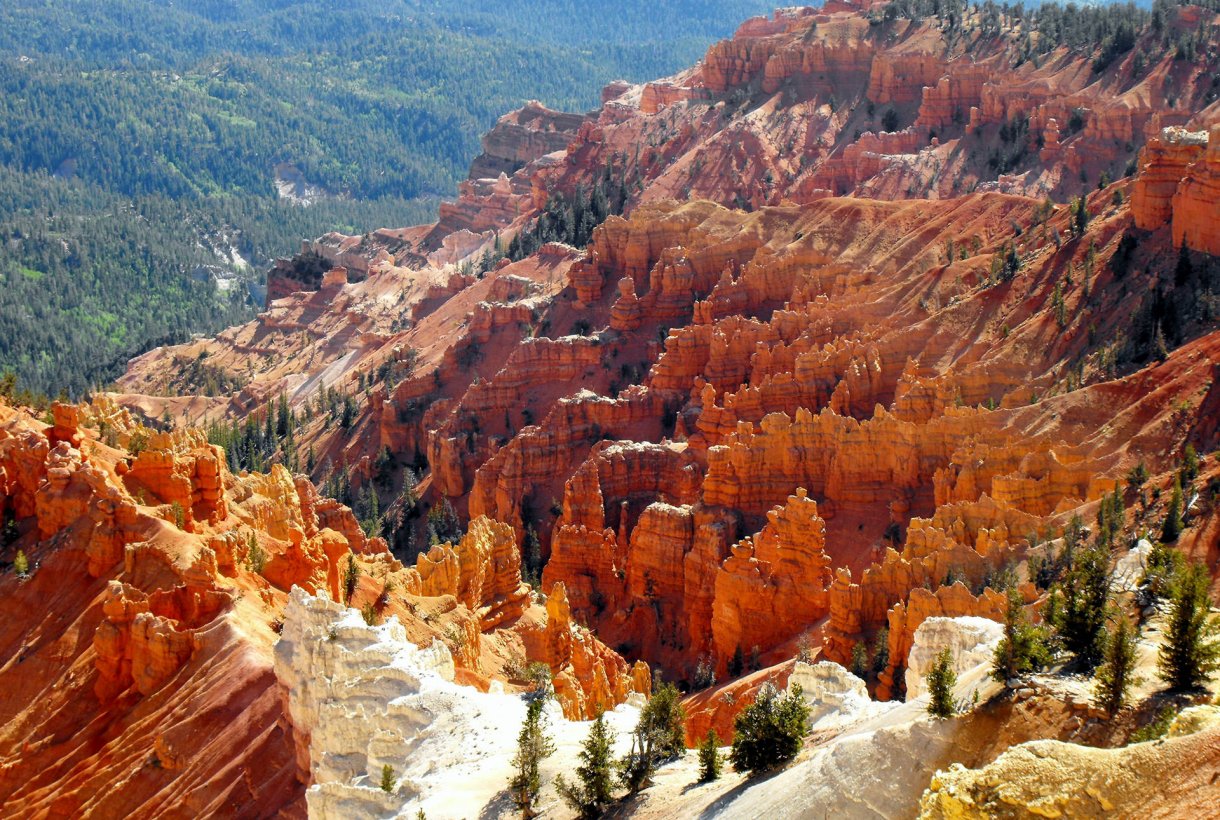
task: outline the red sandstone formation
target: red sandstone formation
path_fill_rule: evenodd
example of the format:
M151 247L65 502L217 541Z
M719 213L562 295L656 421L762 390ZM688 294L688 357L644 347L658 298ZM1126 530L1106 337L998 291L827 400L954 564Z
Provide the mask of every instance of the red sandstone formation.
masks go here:
M7 647L0 674L10 695L0 725L0 796L30 811L110 814L191 810L200 814L301 812L303 795L270 664L275 620L292 585L345 598L343 575L350 561L362 569L350 604L400 618L415 641L450 640L456 661L470 682L504 676L504 653L516 651L551 666L563 710L574 717L588 717L650 687L647 665L631 665L587 633L575 633L558 586L547 608L537 605L520 579L520 558L512 528L486 519L476 519L458 545L440 544L409 569L390 557L382 540L366 538L348 508L317 496L312 484L276 465L269 474L231 475L223 452L194 431L158 433L130 424L104 400L91 409L56 404L51 428L0 404L0 494L17 534L6 555L22 548L31 565L29 578L5 575L0 643ZM87 423L105 418L118 449L102 443ZM117 750L103 757L89 751L101 742ZM46 628L29 631L31 611ZM38 713L22 711L37 700Z
M1141 153L1141 167L1132 194L1132 213L1137 227L1154 230L1171 223L1174 246L1182 245L1214 255L1220 255L1220 126L1215 124L1209 132L1194 133L1178 128L1166 128L1160 137L1151 139Z
M565 149L585 120L584 116L553 111L536 101L530 101L522 108L501 117L497 123L481 140L483 152L472 164L469 175L472 180L498 177L502 174L511 175L527 164L549 154Z
M447 498L471 527L459 544L433 546L404 568L344 510L281 472L239 481L255 497L248 504L216 492L215 451L181 434L131 462L126 493L146 486L164 521L181 505L185 527L207 535L235 515L271 540L265 578L280 590L294 584L340 592L338 566L349 544L372 556L356 602L374 602L389 578L427 613L445 619L459 667L472 683L511 675L508 653L549 664L567 715L586 716L647 687L646 661L670 679L689 680L702 660L724 680L735 654L766 668L740 685L745 696L802 649L842 663L887 626L890 664L872 685L881 698L900 695L900 670L918 624L935 615L1000 617L1004 600L985 582L1007 564L1024 560L1034 539L1115 489L1138 460L1167 476L1187 439L1206 453L1218 444L1220 342L1213 319L1189 316L1160 356L1150 316L1175 289L1176 247L1218 253L1216 107L1203 104L1216 69L1214 46L1190 67L1150 47L1151 36L1099 73L1088 55L1059 49L1039 60L1018 59L1019 31L951 36L935 21L870 21L867 11L838 4L750 21L695 68L660 83L608 86L597 114L570 118L532 105L501 120L458 196L435 225L313 242L257 321L179 348L154 351L132 362L119 400L137 414L196 422L256 414L282 392L301 411L329 388L353 395L361 410L347 431L312 417L295 442L317 454L315 480L344 467L363 486L381 449L422 466L419 513ZM584 250L551 243L524 260L482 265L555 194L589 189L608 170L631 190L624 215L608 217ZM127 657L156 657L146 688L186 650L137 594L116 590L108 680L128 682ZM23 459L44 463L57 500L79 497L72 419L58 416L50 439L31 442ZM117 563L134 514L121 497L106 508L90 548L100 571ZM206 399L172 377L201 359L243 380L234 396ZM520 584L520 548L531 529L542 544L545 612ZM695 696L689 734L727 730L739 705ZM4 479L27 488L12 503L27 517L40 479L21 461ZM242 546L221 538L212 544L220 574L238 572ZM59 529L81 509L65 499L47 507L48 533ZM1068 199L1084 194L1091 220L1075 237ZM1167 24L1174 32L1202 22L1200 10L1176 9ZM1207 521L1182 542L1214 558ZM1139 153L1137 176L1096 191L1102 172L1116 179ZM402 610L412 636L422 641L438 632ZM295 493L301 514L280 522L273 513ZM1001 174L997 145L1021 155ZM1164 94L1171 75L1181 104L1173 109Z

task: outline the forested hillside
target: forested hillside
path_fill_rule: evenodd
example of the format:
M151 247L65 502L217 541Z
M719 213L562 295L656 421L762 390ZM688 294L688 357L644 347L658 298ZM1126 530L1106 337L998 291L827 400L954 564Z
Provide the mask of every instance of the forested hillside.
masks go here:
M301 239L335 229L353 231L425 221L438 197L451 194L478 148L478 137L498 115L532 97L566 110L591 109L602 84L618 76L641 79L665 74L697 59L709 42L771 4L754 0L655 4L633 1L600 4L568 0L424 3L407 1L334 3L276 0L190 3L81 0L51 4L19 0L0 8L0 294L0 368L13 370L27 388L77 394L114 376L127 358L153 345L220 328L254 309L246 288L273 257L293 253ZM308 207L281 197L276 172L307 192Z

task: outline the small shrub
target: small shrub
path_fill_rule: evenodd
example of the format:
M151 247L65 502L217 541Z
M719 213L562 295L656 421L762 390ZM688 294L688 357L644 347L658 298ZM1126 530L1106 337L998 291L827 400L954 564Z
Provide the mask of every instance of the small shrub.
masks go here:
M374 604L370 603L365 605L361 610L361 614L364 621L369 627L377 626L380 621L380 616Z
M174 501L171 506L171 513L173 518L173 522L176 528L180 530L185 530L186 525L185 514L185 510L180 502Z
M1136 730L1129 738L1130 743L1145 742L1158 739L1165 736L1177 714L1177 710L1171 705L1167 704L1160 709L1154 719L1148 724Z
M1185 558L1180 552L1169 546L1156 542L1149 554L1145 567L1144 574L1140 582L1140 601L1143 606L1155 605L1158 601L1171 597L1177 579L1186 566Z
M345 568L343 578L344 604L349 606L358 584L360 573L360 569L356 562L354 553L349 552L347 564Z
M552 693L552 675L550 667L542 662L535 661L527 665L522 675L528 686L528 693L538 699L544 699Z
M744 670L744 655L740 643L736 648L733 655L728 663L727 668L729 677L734 678L739 677Z
M22 550L18 550L13 563L14 570L19 577L23 578L29 576L29 564L28 559Z

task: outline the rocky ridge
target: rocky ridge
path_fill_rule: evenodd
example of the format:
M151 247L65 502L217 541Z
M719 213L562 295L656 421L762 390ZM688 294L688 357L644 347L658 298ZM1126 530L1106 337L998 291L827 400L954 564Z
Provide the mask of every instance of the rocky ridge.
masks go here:
M311 483L276 464L268 474L230 474L224 453L196 431L156 432L140 426L114 405L100 398L91 406L54 405L52 426L0 404L0 510L10 523L6 555L22 550L30 565L28 577L6 576L3 678L8 694L0 737L0 794L33 812L136 813L182 812L254 814L298 813L313 774L308 764L310 724L281 709L272 656L292 589L350 603L329 607L361 622L394 617L397 638L429 646L446 660L449 678L486 691L490 679L513 679L527 662L543 662L553 673L558 708L577 719L614 706L651 687L647 666L629 664L572 623L559 586L544 607L521 582L519 557L511 528L485 519L475 520L458 544L441 543L408 568L392 558L381 538L368 539L347 507L319 496ZM87 751L96 743L110 743L115 753L99 756ZM24 710L34 700L44 705L37 713ZM221 773L242 771L236 781Z
M1126 488L1127 472L1143 461L1153 489L1168 489L1187 441L1206 455L1220 443L1220 339L1215 324L1216 106L1209 96L1218 56L1212 11L1173 8L1168 29L1205 32L1198 61L1159 56L1151 33L1099 70L1092 49L1054 48L1030 60L1020 43L1042 39L1028 19L911 20L837 3L751 21L689 72L644 86L611 85L594 115L571 118L531 105L501 121L460 193L433 225L317 240L304 249L256 322L134 360L115 399L136 415L194 423L264 417L280 394L305 420L292 446L318 482L339 475L380 493L393 518L415 522L386 542L365 537L353 515L279 467L263 478L227 475L223 456L196 434L182 433L133 458L125 481L154 487L169 520L179 504L183 529L210 536L235 517L267 537L270 612L293 585L340 600L347 549L365 567L351 601L399 618L410 642L445 641L457 682L491 690L533 659L549 666L567 718L586 718L649 687L649 667L686 686L709 671L720 683L688 698L690 741L714 725L723 736L765 679L784 683L810 662L886 653L867 685L879 700L900 700L928 659L915 648L949 618L1001 619L1006 605L998 579L1011 571L1034 619L1045 601L1025 565L1051 552L1072 514L1092 520L1105 493L1124 492L1130 531L1157 526L1168 497ZM161 678L124 666L128 645L180 664L187 643L148 616L174 612L135 596L114 606L105 688L155 689ZM521 258L502 254L558 208L580 224L572 199L607 189L627 191L622 215L606 214L583 249L548 240ZM3 473L31 499L41 490L21 459L47 462L47 497L80 495L68 419ZM1201 492L1178 547L1205 562L1217 560L1215 500ZM228 396L192 395L176 377L203 360L244 384ZM121 504L90 547L101 567L116 566L130 515ZM425 546L426 513L450 503L466 528L458 543ZM523 552L536 536L545 604L521 582ZM895 742L953 747L950 729L921 726L901 731ZM901 785L892 805L910 808L943 758ZM817 765L783 774L782 785L843 771L819 751ZM356 405L341 426L319 408L337 390ZM49 506L47 538L69 525L76 507ZM1004 747L991 739L960 758L984 766ZM740 813L780 808L774 795L738 805ZM870 735L854 760L870 766L878 743ZM297 733L297 777L313 773ZM1055 734L1014 728L1005 741ZM369 774L349 770L335 795ZM395 464L387 481L377 466L387 451Z

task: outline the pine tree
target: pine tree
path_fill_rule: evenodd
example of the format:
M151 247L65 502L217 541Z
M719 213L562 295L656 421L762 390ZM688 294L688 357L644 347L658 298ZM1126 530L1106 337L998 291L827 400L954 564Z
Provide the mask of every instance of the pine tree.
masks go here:
M945 718L953 716L956 712L953 696L953 691L958 677L953 667L953 658L951 650L947 647L940 652L925 678L930 696L927 712L936 718Z
M14 559L13 565L15 573L20 577L26 577L29 572L29 562L24 552L19 549Z
M1201 688L1220 667L1220 618L1211 614L1209 593L1210 575L1204 565L1192 564L1181 573L1176 585L1171 604L1164 642L1160 649L1158 661L1159 676L1173 689L1183 691Z
M718 779L721 771L721 756L718 748L719 742L716 731L712 728L700 744L698 751L700 770L700 782L710 782Z
M634 794L649 783L657 767L662 763L677 759L685 753L685 714L679 700L679 693L673 684L661 683L641 712L637 725L632 735L632 745L629 753L619 764L621 782Z
M875 637L874 642L873 661L872 668L875 673L879 674L887 669L889 664L889 629L884 625Z
M1162 527L1162 540L1166 542L1176 541L1185 526L1182 517L1182 508L1183 502L1181 484L1179 478L1175 476L1171 498Z
M531 698L527 703L526 717L518 738L518 748L512 763L515 769L515 774L509 783L515 805L520 809L525 820L534 816L533 807L541 791L540 762L555 752L556 748L552 739L546 732L545 698Z
M541 588L541 579L542 561L540 541L536 531L533 525L528 525L526 530L522 546L522 577L525 582L536 588Z
M1112 609L1111 616L1118 623L1106 649L1105 662L1096 672L1095 694L1097 705L1113 717L1124 705L1130 687L1137 683L1134 677L1134 672L1136 645L1136 636L1127 619L1121 612Z
M582 762L576 769L577 783L568 783L562 776L556 777L556 786L563 798L582 819L597 818L612 799L612 746L609 729L603 714L599 714L592 727L579 755Z
M255 533L251 532L248 539L246 555L246 561L250 569L256 573L261 574L265 567L267 559L267 555L265 551L261 546Z
M868 673L868 659L866 647L863 642L858 641L853 645L852 654L851 671L853 675L862 679L866 677Z
M1134 492L1138 492L1149 479L1149 472L1144 461L1141 460L1128 474L1128 489Z
M386 763L382 769L380 784L380 788L387 793L393 793L397 781L396 780L393 767Z
M1096 542L1074 552L1072 563L1062 585L1063 600L1054 625L1065 650L1070 653L1080 668L1087 671L1096 667L1104 656L1106 637L1105 620L1110 581L1109 563L1110 557L1109 550Z
M1180 551L1159 542L1155 542L1147 558L1143 577L1140 582L1140 591L1141 601L1144 606L1152 605L1161 600L1172 596L1175 584L1185 569L1185 559Z
M1031 625L1025 615L1022 596L1017 589L1011 588L1008 592L1004 637L995 650L991 676L996 681L1004 683L1024 673L1041 668L1049 662L1051 654L1047 641L1045 628Z
M737 715L734 725L734 734L730 759L737 771L754 773L781 765L795 757L809 731L809 710L800 687L795 685L789 694L781 696L773 685L765 683L760 689L755 702Z
M1090 217L1085 196L1083 195L1076 199L1073 206L1072 233L1076 236L1081 236L1086 232Z
M1197 451L1193 444L1188 443L1185 445L1180 474L1182 483L1187 486L1196 479L1199 473L1199 459Z
M355 560L355 554L349 551L347 565L344 571L343 580L344 601L345 605L349 605L357 587L360 573L360 569Z

